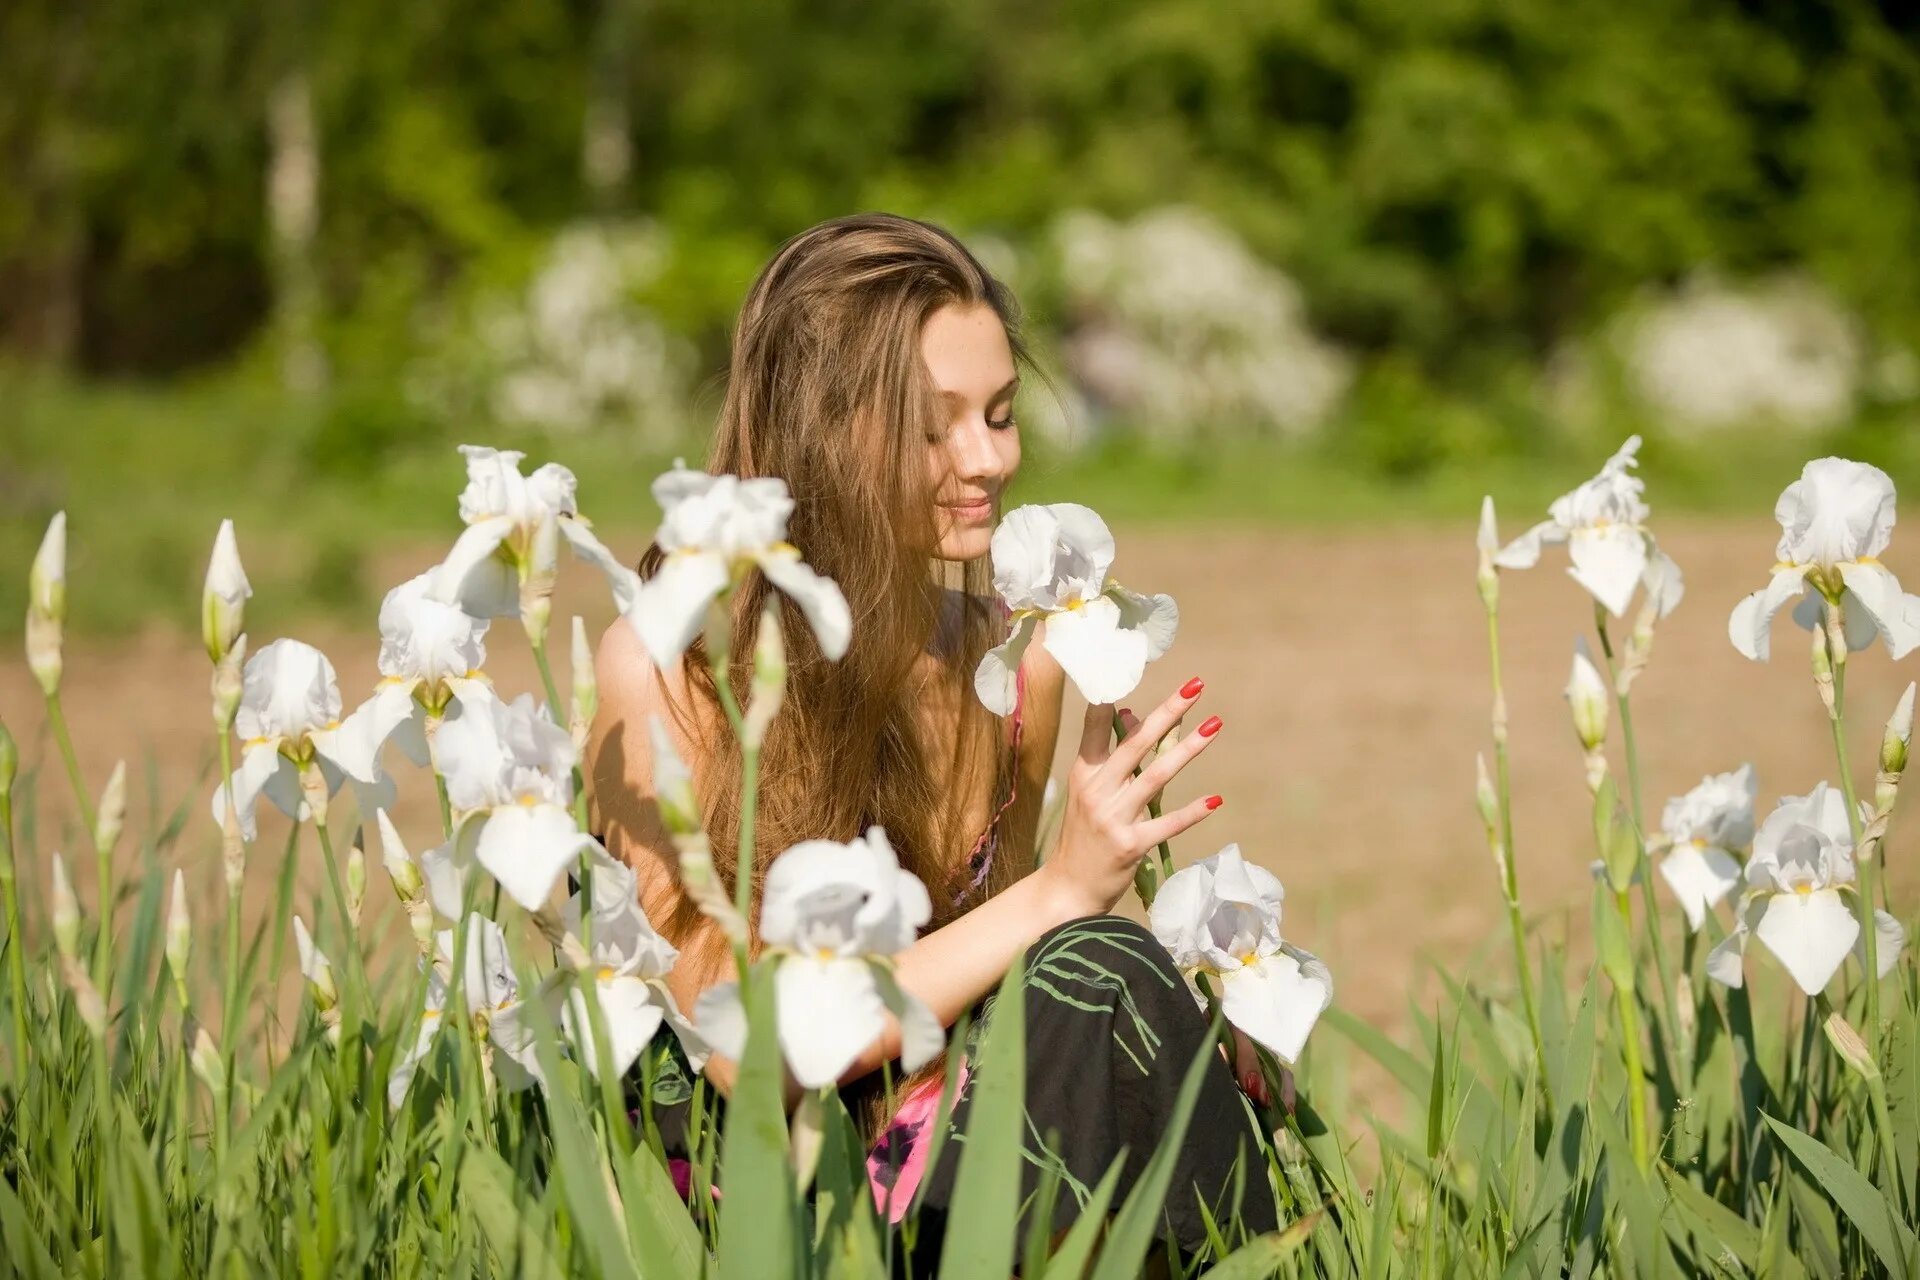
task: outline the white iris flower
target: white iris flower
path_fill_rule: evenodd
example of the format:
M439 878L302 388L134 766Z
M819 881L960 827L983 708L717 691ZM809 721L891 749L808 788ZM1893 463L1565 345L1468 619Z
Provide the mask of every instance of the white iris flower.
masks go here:
M1859 651L1880 636L1896 660L1920 645L1920 598L1904 592L1895 576L1877 559L1889 545L1896 518L1894 483L1884 471L1867 464L1831 457L1807 462L1800 478L1783 490L1774 513L1783 530L1776 552L1777 560L1767 587L1744 598L1729 615L1729 636L1736 649L1748 658L1763 661L1769 657L1771 623L1781 608L1804 595L1810 582L1817 594L1803 599L1793 612L1794 621L1809 630L1820 622L1822 601L1840 606L1848 648Z
M683 1016L664 982L679 952L655 931L638 902L637 879L631 869L603 855L593 857L590 956L594 964L589 984L582 983L569 994L562 1026L578 1057L597 1076L601 1065L592 1038L588 991L598 1001L608 1038L614 1076L623 1077L664 1021L679 1035L695 1070L705 1063L704 1043ZM567 930L577 938L581 935L582 895L575 894L564 910Z
M503 930L494 922L476 913L469 917L461 1001L483 1025L492 1050L493 1075L504 1090L521 1091L544 1080L535 1052L533 1031L526 1021ZM432 1050L451 990L446 976L453 968L455 933L445 929L437 935L437 961L428 974L426 1002L413 1044L395 1061L388 1082L389 1104L396 1109L402 1104L420 1064Z
M1126 589L1108 577L1115 553L1114 539L1101 516L1083 505L1066 503L1022 506L1006 515L990 540L995 588L1013 614L1010 638L984 656L975 674L975 690L985 706L1003 716L1011 712L1016 701L1018 667L1038 625L1045 623L1044 646L1091 704L1112 703L1137 688L1148 662L1163 656L1175 638L1179 617L1175 600L1165 594L1143 595Z
M1536 565L1545 545L1567 543L1572 577L1615 616L1623 616L1637 587L1644 584L1659 616L1670 614L1684 595L1682 576L1676 563L1659 549L1646 524L1650 511L1642 497L1644 482L1633 473L1641 440L1637 435L1629 438L1596 476L1551 503L1548 519L1513 541L1493 558L1501 568L1526 569Z
M748 571L755 568L798 605L829 660L843 657L851 638L851 614L838 585L803 563L799 550L785 540L794 502L783 479L769 477L748 479L688 470L677 459L674 468L656 479L651 489L664 514L655 539L666 556L657 574L640 584L627 616L655 663L664 668L677 661L703 626L710 605L728 591Z
M572 771L578 755L570 737L523 693L512 703L503 702L486 686L473 681L457 692L461 713L444 721L436 741L436 764L444 778L455 821L454 847L423 855L422 864L437 911L456 917L464 871L477 861L522 906L532 912L543 907L561 873L598 842L578 829L572 813Z
M382 678L373 699L387 699L405 707L408 715L396 725L391 740L416 765L428 764L426 728L429 709L457 714L459 705L454 696L468 684L487 682L481 668L486 660L485 635L491 623L432 596L433 571L425 572L389 590L378 613L381 642L378 665Z
M1757 780L1751 764L1744 764L1736 771L1708 776L1685 795L1670 799L1663 812L1661 839L1670 846L1658 869L1684 911L1691 931L1699 931L1708 912L1729 894L1741 877L1740 854L1754 841Z
M1708 955L1707 973L1731 988L1744 984L1743 959L1749 938L1757 938L1781 963L1805 993L1813 996L1824 990L1851 951L1865 958L1860 922L1845 896L1855 892L1854 848L1843 796L1822 782L1808 796L1785 798L1760 826L1744 874L1748 888L1741 901L1735 931ZM1905 942L1904 930L1891 915L1875 910L1878 967L1882 978L1892 969Z
M1150 928L1190 980L1205 973L1219 990L1223 1013L1232 1025L1290 1065L1295 1062L1320 1014L1331 1003L1333 986L1330 970L1317 957L1282 940L1280 926L1284 890L1278 878L1263 868L1246 863L1236 843L1207 859L1177 872L1162 885L1150 909Z
M363 815L392 805L395 787L379 763L380 746L409 714L407 699L374 697L342 721L342 700L333 666L320 650L297 640L281 638L248 658L235 724L241 739L241 760L230 778L238 826L248 840L256 837L254 806L263 794L290 817L303 821L311 816L299 785L299 766L317 765L332 795L345 782L353 783ZM211 802L214 821L225 827L226 787L215 787Z
M945 1043L944 1029L928 1007L896 985L887 958L909 947L931 915L931 903L922 881L901 867L882 829L874 826L855 841L810 840L795 845L773 862L766 878L760 921L766 957L774 963L778 1034L783 1054L795 1079L806 1089L833 1085L863 1051L884 1033L889 1011L901 1022L903 1067L910 1073L938 1054ZM710 987L695 1007L699 1031L715 1050L738 1060L745 1047L747 1029L737 983Z
M519 469L524 453L461 444L468 468L468 482L459 499L459 512L466 526L443 562L433 572L432 595L482 620L521 613L521 583L535 574L552 571L551 556L558 550L542 538L551 526L572 548L574 553L600 570L607 579L619 609L630 607L639 581L636 572L620 564L592 533L590 522L578 512L575 475L559 463L546 463L524 477Z

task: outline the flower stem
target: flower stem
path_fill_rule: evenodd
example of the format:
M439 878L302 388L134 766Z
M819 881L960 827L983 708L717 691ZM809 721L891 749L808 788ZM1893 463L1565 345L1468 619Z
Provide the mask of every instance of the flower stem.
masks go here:
M1527 948L1525 923L1517 881L1517 866L1513 831L1507 713L1503 684L1497 601L1489 597L1486 605L1492 693L1491 723L1494 741L1501 836L1504 852L1501 862L1502 888L1514 950L1517 974L1533 1045L1542 1099L1550 1113L1553 1105L1548 1077L1542 1025Z
M112 920L114 903L111 868L111 849L100 849L96 840L97 814L87 790L72 742L57 689L45 697L50 723L76 798L88 840L95 844L99 919L92 978L104 1001L111 1006L111 954Z
M220 1057L229 1082L234 1078L234 1046L238 1038L240 973L241 967L241 917L240 887L229 876L227 887L225 951L220 1036ZM234 806L231 732L222 730L219 741L224 795L228 813L237 822Z
M96 822L95 812L77 761L57 692L46 697L49 719L79 806L80 813L90 838Z
M1616 1003L1623 1041L1623 1052L1633 1156L1638 1167L1644 1174L1649 1168L1644 1077L1641 1052L1641 1033L1636 991L1630 987L1615 987Z
M27 990L24 966L25 939L22 928L16 879L16 863L12 832L12 809L10 792L0 790L0 896L3 896L6 922L11 1019L13 1044L10 1059L16 1084L16 1100L25 1081L28 1048L27 1011Z
M730 681L731 655L730 643L709 645L708 658L717 696L734 737L742 748L742 781L740 821L734 873L734 909L743 921L750 919L756 846L755 835L759 750L746 744L744 715ZM735 944L735 958L741 992L745 994L750 960L747 940ZM724 637L724 628L713 628L715 632Z
M1833 699L1828 713L1846 812L1862 891L1854 895L1864 946L1864 980L1866 999L1864 1036L1877 1066L1879 1059L1880 1034L1878 944L1874 905L1876 897L1877 858L1863 856L1863 826L1851 772L1845 734L1845 699L1847 650L1840 607L1829 603L1824 612L1824 633L1833 675Z
M1157 876L1152 865L1143 859L1136 870L1134 888L1144 907L1150 908L1159 885L1173 875L1173 861L1169 841L1161 840L1157 846L1159 866ZM1117 711L1113 715L1112 724L1116 744L1127 736L1124 724ZM1148 801L1147 808L1150 818L1157 819L1162 815L1162 805L1158 796ZM1132 771L1134 777L1138 777L1142 769L1137 767Z
M360 1046L362 1013L370 1002L371 994L361 955L357 929L347 903L343 884L331 841L328 824L324 821L315 821L314 826L321 846L331 894L343 929L343 942L347 952L349 982L341 1000L341 1051L346 1056L348 1092L352 1095L358 1095L361 1055Z
M1614 688L1620 717L1629 784L1630 810L1638 848L1638 872L1650 943L1661 994L1659 1009L1664 1016L1661 1030L1671 1044L1672 1029L1678 1021L1673 1005L1673 980L1666 954L1652 881L1653 875L1642 818L1643 809L1640 763L1629 696L1619 691L1614 652L1608 629L1605 607L1595 602L1595 623L1606 667L1609 686Z

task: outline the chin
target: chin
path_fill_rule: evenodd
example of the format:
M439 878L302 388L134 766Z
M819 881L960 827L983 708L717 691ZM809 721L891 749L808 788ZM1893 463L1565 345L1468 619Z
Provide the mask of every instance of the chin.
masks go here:
M935 558L942 561L960 563L975 561L986 557L990 551L992 531L991 527L950 530L939 541L934 552Z

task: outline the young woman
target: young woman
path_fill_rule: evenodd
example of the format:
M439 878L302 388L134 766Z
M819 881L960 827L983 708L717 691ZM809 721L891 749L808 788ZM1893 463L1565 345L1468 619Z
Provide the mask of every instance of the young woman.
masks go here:
M933 896L935 919L897 963L897 981L949 1025L990 993L1025 952L1030 1186L1042 1161L1062 1172L1055 1225L1065 1226L1123 1146L1128 1151L1119 1197L1156 1147L1182 1076L1207 1035L1204 1019L1164 951L1140 925L1112 915L1145 852L1207 818L1221 797L1197 797L1150 819L1146 803L1213 742L1222 722L1213 716L1150 760L1149 753L1200 701L1203 682L1192 678L1112 742L1113 707L1090 706L1069 773L1057 847L1035 867L1035 832L1061 715L1063 674L1038 643L1026 648L1016 709L1003 721L972 695L973 672L983 653L1006 636L1006 619L990 588L989 539L1022 453L1014 412L1020 352L1012 297L952 235L924 223L876 214L824 222L789 241L756 279L737 320L727 390L708 470L785 479L797 501L788 534L814 568L839 582L854 615L852 646L840 662L825 661L796 609L777 593L791 665L785 702L761 750L754 877L790 844L818 836L848 841L876 823ZM728 876L738 836L739 750L720 712L705 654L697 648L672 670L656 670L630 627L614 625L596 655L601 706L587 747L599 833L611 852L638 871L645 910L682 954L669 982L683 1010L732 970L727 943L678 888L675 853L652 799L648 716L661 714L692 771L717 862ZM952 1117L937 1117L939 1064L910 1079L891 1107L879 1088L879 1067L900 1052L895 1025L846 1074L843 1093L872 1129L870 1171L881 1206L896 1220L924 1179L926 1207L937 1215L950 1193L959 1143L945 1144L938 1169L924 1169L931 1123L965 1124L971 1089L963 1086ZM1205 1241L1199 1198L1219 1213L1235 1187L1264 1188L1247 1109L1223 1058L1209 1072L1168 1201L1168 1217L1185 1245ZM733 679L743 693L765 582L743 585L732 618ZM1238 1214L1258 1230L1273 1225L1273 1203L1260 1191L1245 1194ZM706 1071L724 1091L734 1065L716 1056ZM660 564L656 547L639 568L648 577Z

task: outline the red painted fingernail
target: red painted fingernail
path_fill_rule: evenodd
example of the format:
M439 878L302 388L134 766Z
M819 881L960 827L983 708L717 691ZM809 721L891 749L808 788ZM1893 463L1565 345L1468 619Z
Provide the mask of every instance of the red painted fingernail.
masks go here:
M1197 732L1202 738L1209 738L1219 731L1224 723L1218 715L1210 717L1199 726Z
M1196 677L1191 679L1179 689L1179 693L1181 697L1188 699L1197 697L1205 685L1200 678Z
M1133 714L1130 708L1124 707L1118 708L1118 714L1124 718L1131 718Z
M1210 811L1219 808L1223 803L1223 797L1219 795L1211 795L1205 799L1205 807Z
M1244 1091L1250 1095L1254 1095L1258 1092L1259 1078L1256 1073L1249 1071L1241 1076L1241 1085Z

